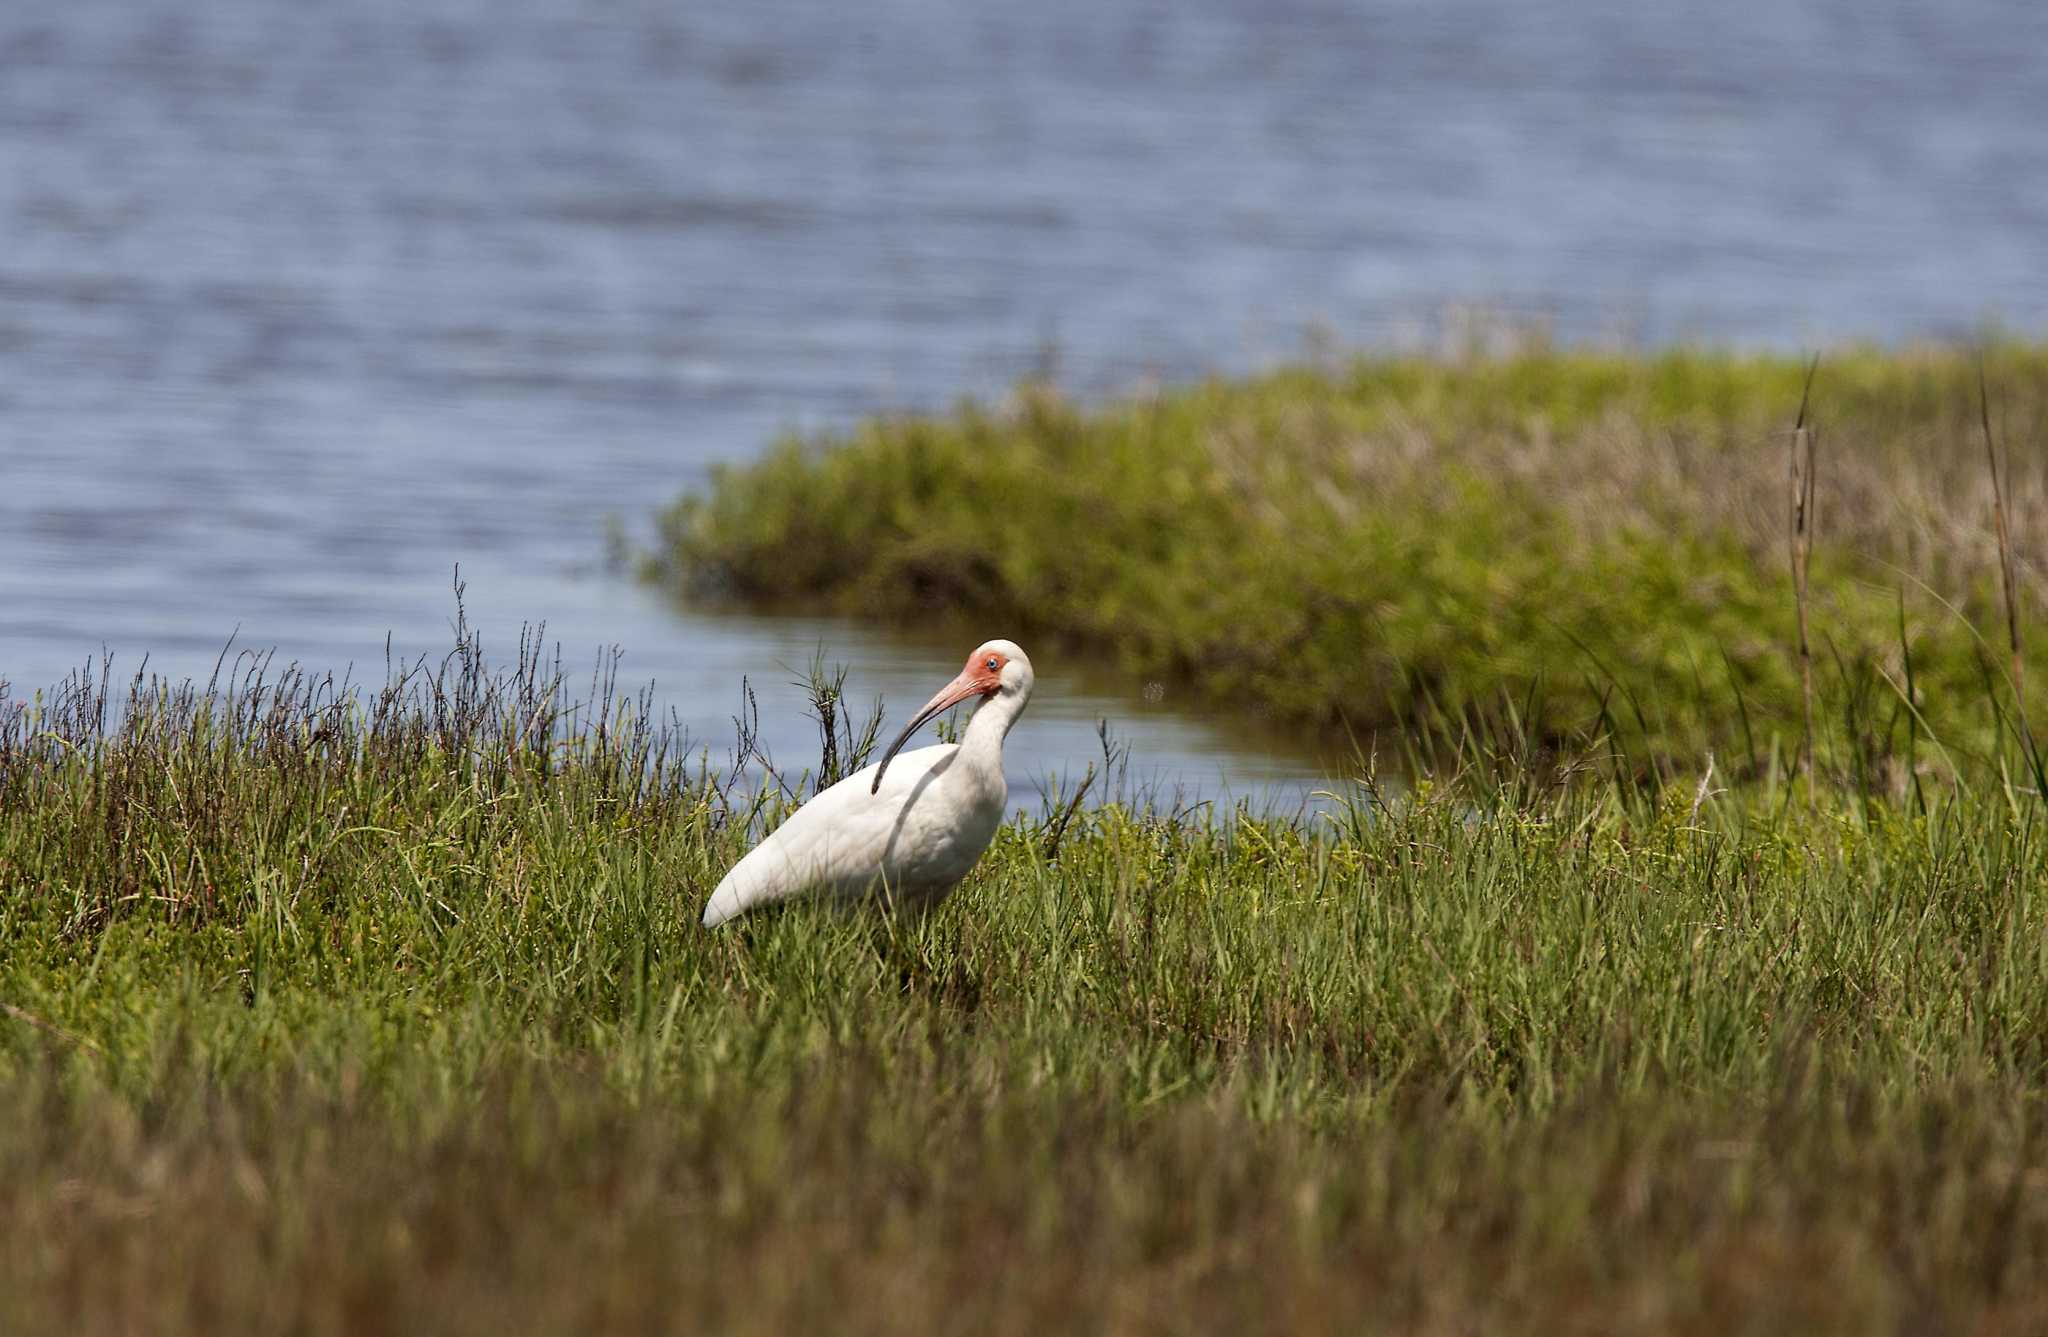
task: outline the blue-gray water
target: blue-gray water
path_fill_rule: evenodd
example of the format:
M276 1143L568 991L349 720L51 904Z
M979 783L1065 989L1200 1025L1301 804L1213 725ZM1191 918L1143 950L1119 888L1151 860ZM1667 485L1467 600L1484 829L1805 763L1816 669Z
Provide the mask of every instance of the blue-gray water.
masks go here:
M2048 301L2047 9L2023 1L1907 7L1764 1L1527 5L1508 0L1346 6L1257 0L1037 4L440 0L322 6L276 0L73 1L0 10L0 667L20 690L52 681L101 645L170 672L203 671L229 633L319 666L380 666L387 631L404 650L446 643L451 568L462 563L473 615L507 647L523 619L545 618L573 661L608 643L710 742L726 737L742 673L761 683L764 725L783 760L808 753L808 727L782 683L820 644L901 719L970 648L831 623L682 615L603 570L605 517L640 531L653 507L784 429L996 392L1054 347L1063 379L1087 393L1284 359L1313 325L1355 344L1417 340L1460 303L1548 321L1564 337L1793 345L1953 334L1991 320L2038 333ZM1106 715L1133 745L1137 770L1200 788L1294 792L1317 768L1128 681L1074 677L1049 660L1011 761L1020 776L1081 766Z

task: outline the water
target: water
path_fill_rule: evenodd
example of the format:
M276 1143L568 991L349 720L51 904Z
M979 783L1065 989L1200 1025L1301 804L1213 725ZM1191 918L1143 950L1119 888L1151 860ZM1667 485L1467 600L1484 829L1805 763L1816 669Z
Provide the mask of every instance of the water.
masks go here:
M2048 290L2039 242L2048 232L2048 12L2021 0L1905 9L1838 3L1445 3L1362 6L1241 0L1134 5L1068 0L1022 6L796 0L713 7L654 0L429 0L344 6L79 0L0 13L0 667L20 687L50 682L102 645L171 672L204 671L229 634L320 666L381 666L387 631L403 651L444 646L458 561L476 618L502 645L543 617L574 661L612 643L702 737L722 739L748 673L779 759L802 759L810 729L785 682L821 645L900 718L954 671L969 646L833 623L682 614L603 568L606 518L639 533L654 507L775 433L998 391L1054 348L1066 383L1087 393L1284 359L1313 325L1360 344L1416 340L1457 303L1547 320L1566 338L1707 339L1771 345L1953 334L1992 319L2039 332ZM1324 768L1239 724L1049 660L1011 757L1020 778L1080 768L1106 715L1131 743L1140 772L1207 792L1301 793Z

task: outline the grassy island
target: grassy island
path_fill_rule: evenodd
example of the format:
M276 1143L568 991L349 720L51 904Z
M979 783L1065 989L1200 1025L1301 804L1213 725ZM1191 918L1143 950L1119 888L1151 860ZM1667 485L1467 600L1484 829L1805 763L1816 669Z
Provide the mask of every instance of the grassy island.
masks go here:
M671 508L647 572L692 596L913 621L938 611L1190 687L1213 702L1367 742L1500 726L1562 744L1601 740L1640 768L1718 758L1721 774L1753 777L1782 768L1807 737L1793 580L1789 447L1809 368L1797 359L1696 351L1624 354L1534 348L1508 357L1441 360L1383 356L1170 389L1090 407L1029 384L1001 404L868 422L843 434L788 441ZM1988 755L2018 717L1975 350L1839 351L1822 358L1805 411L1814 429L1807 654L1818 765L1899 788L1931 739L1954 760ZM2009 343L1982 355L2024 639L2040 622L2038 537L2048 530L2048 348Z

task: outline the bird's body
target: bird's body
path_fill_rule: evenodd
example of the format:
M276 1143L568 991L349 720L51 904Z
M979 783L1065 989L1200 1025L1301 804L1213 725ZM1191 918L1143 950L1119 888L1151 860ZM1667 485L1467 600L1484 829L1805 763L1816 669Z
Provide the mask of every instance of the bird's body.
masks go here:
M928 703L882 761L847 777L811 799L735 865L715 889L704 910L703 923L712 927L754 908L800 895L850 900L878 894L900 909L923 908L941 899L970 872L1003 820L1007 798L1001 751L1004 738L1028 699L1033 679L1029 662L1013 643L993 640L977 650L967 669ZM982 699L959 741L897 754L896 750L926 720L977 694Z

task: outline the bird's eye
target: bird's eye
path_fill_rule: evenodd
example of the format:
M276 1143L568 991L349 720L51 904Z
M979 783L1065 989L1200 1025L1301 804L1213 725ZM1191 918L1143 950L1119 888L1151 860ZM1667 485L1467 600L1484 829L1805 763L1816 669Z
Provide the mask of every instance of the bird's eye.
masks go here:
M999 662L996 656L990 656L985 662L986 668L992 672L997 670L999 666Z

